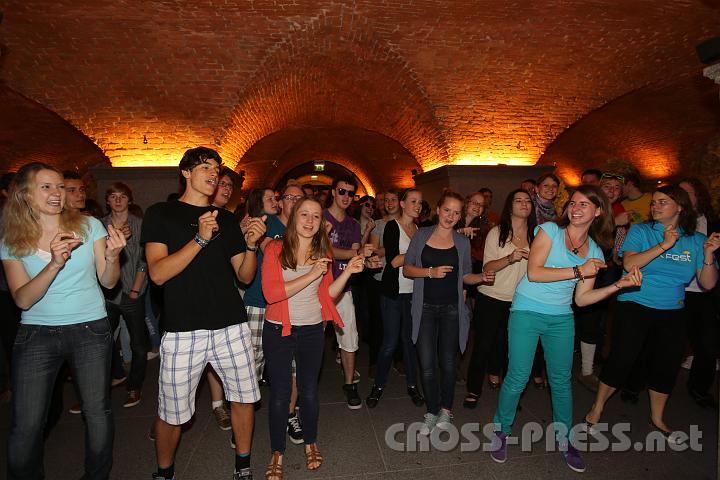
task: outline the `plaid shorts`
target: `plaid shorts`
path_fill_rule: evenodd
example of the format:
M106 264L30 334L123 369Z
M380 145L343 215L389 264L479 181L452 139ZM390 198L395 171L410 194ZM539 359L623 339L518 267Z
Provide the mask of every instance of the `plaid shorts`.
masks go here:
M265 308L246 305L247 319L247 323L251 332L251 338L257 375L258 379L262 378L265 361L262 345L262 337L263 325L265 317Z
M206 365L210 363L222 382L226 399L231 402L252 403L260 401L260 392L255 367L250 327L244 323L217 330L198 330L186 332L166 332L163 336L160 348L161 356L159 382L158 415L164 421L172 425L180 425L189 421L194 413L196 391Z

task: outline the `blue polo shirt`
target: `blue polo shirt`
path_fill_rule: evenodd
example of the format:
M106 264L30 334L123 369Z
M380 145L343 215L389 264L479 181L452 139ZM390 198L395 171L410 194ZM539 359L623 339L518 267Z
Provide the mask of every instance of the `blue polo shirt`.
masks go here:
M511 310L516 311L529 311L552 315L564 315L573 313L571 305L577 279L573 279L551 282L530 282L526 273L518 284L512 303ZM604 257L601 248L588 236L588 257L584 258L567 249L565 242L565 229L559 228L555 222L546 222L536 227L535 234L541 229L551 238L552 245L544 266L548 268L566 268L581 265L591 258L595 258L604 261Z
M632 301L651 308L662 310L674 310L684 308L685 288L696 274L703 268L704 256L704 250L703 245L708 237L696 231L693 235L684 235L680 229L681 236L674 246L654 259L645 266L640 269L643 275L643 281L640 288L628 289L618 296L618 301ZM648 222L632 225L620 250L620 256L626 251L643 252L662 242L664 238L664 226L657 222Z
M255 277L246 290L243 300L246 306L251 306L259 308L266 308L266 302L262 292L261 269L263 259L263 255L260 249L257 250L257 265ZM284 224L274 215L268 215L266 222L266 237L273 239L282 239L286 228Z

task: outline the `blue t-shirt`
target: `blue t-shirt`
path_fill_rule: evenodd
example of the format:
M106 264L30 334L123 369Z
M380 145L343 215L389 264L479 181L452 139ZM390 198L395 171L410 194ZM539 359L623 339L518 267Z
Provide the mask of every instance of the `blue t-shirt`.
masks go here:
M100 221L92 217L87 217L87 232L82 243L72 251L70 257L50 285L45 295L27 310L22 311L22 324L52 326L76 324L100 319L107 316L104 297L98 282L94 251L94 243L108 234ZM51 253L38 250L34 254L19 258L12 256L3 242L0 248L0 257L4 260L20 260L30 278L34 278L51 260Z
M662 310L674 310L684 308L685 289L697 272L703 268L704 256L704 249L703 245L707 237L697 232L690 236L683 235L682 233L674 246L651 261L645 266L640 269L643 274L643 280L640 288L629 289L617 297L619 301L632 301L651 308ZM656 221L632 225L620 250L621 255L626 251L643 252L662 242L664 238L664 226Z
M575 286L578 280L573 279L551 282L530 282L526 273L518 284L512 303L511 310L522 311L529 311L546 314L555 315L572 314L571 304ZM588 236L588 257L584 258L567 249L565 242L565 229L559 228L555 222L546 222L536 227L535 234L541 229L551 238L552 245L544 266L548 268L566 268L581 265L591 258L595 258L604 261L603 250Z
M254 279L245 291L244 300L245 305L261 308L266 308L266 302L262 292L261 267L263 259L263 255L260 249L257 252L257 267ZM266 221L266 237L273 239L282 239L286 228L284 224L274 215L269 215Z

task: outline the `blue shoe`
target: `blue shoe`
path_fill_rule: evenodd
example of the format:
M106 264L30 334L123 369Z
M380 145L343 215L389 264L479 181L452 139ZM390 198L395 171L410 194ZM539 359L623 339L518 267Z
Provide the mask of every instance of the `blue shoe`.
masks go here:
M507 434L500 431L495 431L495 436L492 440L491 445L491 451L490 453L491 459L498 463L505 463L507 459Z
M576 472L581 473L586 470L586 466L584 461L579 451L574 447L568 443L566 447L560 446L561 453L568 467L572 470Z

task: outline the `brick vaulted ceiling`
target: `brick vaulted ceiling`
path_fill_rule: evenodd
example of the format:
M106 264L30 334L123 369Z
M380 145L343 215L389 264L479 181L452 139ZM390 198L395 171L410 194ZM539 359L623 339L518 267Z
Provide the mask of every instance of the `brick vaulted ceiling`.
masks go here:
M538 0L534 1L424 0L366 0L344 1L282 0L92 0L6 0L0 30L2 49L0 76L8 95L19 100L0 105L0 129L14 123L30 123L14 135L0 135L0 151L9 169L27 160L44 143L22 133L30 129L46 131L48 139L83 135L92 141L90 154L78 163L79 148L69 141L67 151L55 153L61 167L83 167L93 158L120 166L147 164L176 165L184 149L198 145L216 146L230 166L247 171L247 187L270 183L291 167L319 157L342 164L375 187L405 184L408 169L426 171L447 163L556 163L565 178L576 178L578 169L618 155L637 163L643 173L655 178L675 172L660 165L677 165L719 130L720 122L716 85L703 77L693 46L720 33L720 0ZM43 123L40 112L57 116Z

